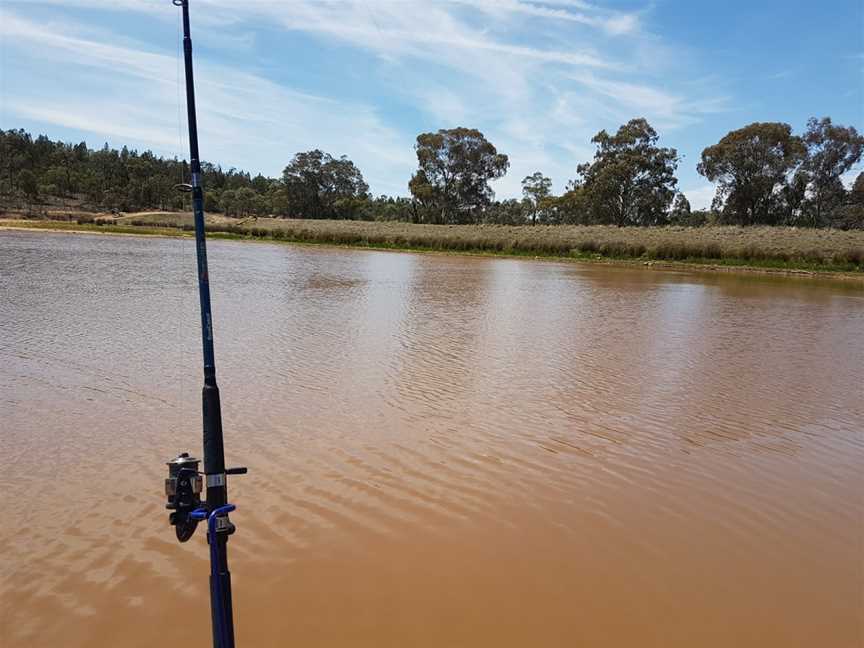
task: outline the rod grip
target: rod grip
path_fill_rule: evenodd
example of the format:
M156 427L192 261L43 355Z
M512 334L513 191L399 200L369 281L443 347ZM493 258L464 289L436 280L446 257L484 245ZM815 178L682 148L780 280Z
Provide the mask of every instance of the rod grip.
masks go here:
M204 472L208 474L221 474L225 472L225 466L223 440L220 396L219 389L214 380L213 384L205 384L202 390L203 430Z

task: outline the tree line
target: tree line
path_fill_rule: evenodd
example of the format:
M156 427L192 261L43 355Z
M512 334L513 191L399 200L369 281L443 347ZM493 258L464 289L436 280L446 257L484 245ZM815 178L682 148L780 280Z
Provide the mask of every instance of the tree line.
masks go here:
M703 151L696 170L718 188L710 209L694 211L677 187L676 172L681 159L675 149L660 146L658 134L645 119L633 119L613 133L602 130L591 139L596 148L593 160L575 166L576 173L562 195L553 195L551 179L538 171L522 179L523 198L496 201L489 182L506 175L510 162L479 130L459 127L418 135L415 147L418 165L408 184L410 197L372 196L359 168L351 160L316 150L297 153L277 179L202 163L206 210L237 217L262 216L406 221L437 224L478 223L525 224L700 225L709 223L748 225L789 225L815 227L864 228L864 173L847 189L841 178L861 160L864 140L854 127L838 125L827 118L809 120L804 133L796 136L788 123L754 123L731 132ZM18 130L0 131L0 206L36 209L50 204L87 209L125 212L188 209L187 196L175 188L188 178L188 162L124 148L91 150L85 143L70 144Z

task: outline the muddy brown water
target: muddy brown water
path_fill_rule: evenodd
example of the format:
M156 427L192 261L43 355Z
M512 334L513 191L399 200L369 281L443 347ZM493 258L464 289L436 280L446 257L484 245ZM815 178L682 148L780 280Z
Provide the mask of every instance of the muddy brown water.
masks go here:
M864 645L864 291L840 284L762 277L663 272L517 260L410 254L214 241L210 246L217 358L229 464L249 465L250 473L230 482L238 531L230 543L238 646L551 646L855 647ZM200 453L200 356L193 245L187 240L0 232L0 485L3 513L0 529L0 646L209 646L207 552L203 532L183 546L174 540L163 505L164 462L182 449Z

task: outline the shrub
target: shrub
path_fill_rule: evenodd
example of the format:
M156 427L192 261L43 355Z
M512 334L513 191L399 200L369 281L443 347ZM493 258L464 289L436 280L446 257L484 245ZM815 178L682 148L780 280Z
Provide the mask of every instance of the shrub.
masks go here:
M815 263L820 264L824 262L824 256L822 252L818 250L814 249L810 249L803 252L801 256L802 260L811 263Z
M646 247L641 244L628 243L623 241L615 241L602 244L597 248L602 255L606 256L622 258L635 258L643 256L646 252Z
M860 248L850 248L838 255L844 262L859 266L864 265L864 249Z
M736 255L739 258L745 260L765 260L768 256L766 251L754 244L750 244L743 247Z
M682 260L688 258L691 253L686 245L678 243L662 243L657 245L651 254L651 256L659 259Z
M724 255L722 249L719 244L713 243L708 243L703 245L700 253L701 258L710 259L722 259Z

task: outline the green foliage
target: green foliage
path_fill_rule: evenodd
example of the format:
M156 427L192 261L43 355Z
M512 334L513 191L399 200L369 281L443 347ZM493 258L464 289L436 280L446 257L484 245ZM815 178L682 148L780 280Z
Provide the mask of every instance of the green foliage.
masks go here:
M18 185L21 190L29 199L34 200L38 197L39 191L39 186L35 174L28 169L23 169L18 175Z
M478 130L459 127L418 135L415 149L418 161L418 169L409 182L409 190L423 208L424 214L431 223L465 223L474 221L483 208L490 204L494 195L488 181L503 177L509 167L508 156L498 153L495 147Z
M692 217L691 207L689 202L684 194L678 192L673 201L671 211L669 215L669 220L671 224L680 225L689 225Z
M32 202L54 200L70 201L84 209L135 211L149 209L180 209L183 205L183 196L172 187L188 176L188 164L176 159L161 158L148 151L140 153L125 147L121 150L111 149L106 145L100 150L90 150L84 142L76 144L52 141L43 134L35 138L23 130L0 131L0 198L5 206L17 206L22 199ZM233 170L227 174L212 165L204 165L204 183L216 191L228 175L234 181L248 182L248 175L244 177Z
M806 183L807 195L802 199L803 208L802 220L813 226L822 226L828 223L831 213L846 203L846 192L840 177L860 160L864 146L864 138L859 135L854 127L845 127L833 124L829 116L819 120L813 118L809 119L803 139L807 149L807 155L801 166L799 173L803 178L799 182Z
M532 225L537 223L538 214L541 216L541 223L546 208L552 207L552 203L550 202L552 182L550 178L545 176L538 171L533 174L525 177L522 181L523 196L530 206L531 219Z
M549 205L548 210L554 214L553 218L555 223L582 225L597 224L591 206L590 198L584 186L576 181L571 181L566 192L560 197L548 199Z
M849 195L849 202L854 205L864 206L864 171L856 177Z
M691 210L690 214L686 221L679 223L681 225L692 227L699 227L709 225L714 225L718 224L717 214L709 210Z
M675 194L676 179L675 174L679 158L676 149L657 147L658 135L645 119L634 119L624 125L612 136L602 129L591 141L599 146L593 162L579 165L577 171L581 177L584 194L593 222L618 225L656 225L666 223L669 206Z
M363 175L351 160L316 150L296 154L277 179L202 162L206 210L245 220L267 216L443 224L548 225L671 225L691 227L724 223L745 225L764 224L864 230L864 173L847 192L840 178L862 159L864 139L854 128L837 125L827 118L809 120L803 137L794 136L788 124L757 123L729 133L719 143L704 150L697 170L719 186L712 211L692 211L685 197L676 191L677 152L657 145L658 135L644 119L633 119L612 134L602 131L591 140L598 146L593 161L577 166L579 177L569 183L563 195L552 196L551 181L540 170L522 179L523 198L494 201L490 181L505 175L510 163L478 130L462 128L419 134L415 148L419 165L409 184L411 197L370 196ZM42 134L35 138L23 130L0 131L0 209L20 210L35 218L63 210L113 212L190 210L189 196L176 191L175 185L189 178L188 163L126 148L89 150L85 143L54 142Z
M855 229L864 229L864 205L850 203L843 204L833 209L830 215L830 225L835 228L848 230Z
M526 215L532 212L534 206L527 200L509 199L502 201L497 201L492 203L482 210L480 222L489 224L512 225L520 225L525 223Z
M721 211L725 222L745 225L762 224L777 224L781 191L786 182L787 175L805 158L806 148L801 138L792 135L790 125L783 123L753 123L743 128L729 133L716 144L703 150L697 170L709 180L719 184L714 206Z
M790 125L782 123L755 123L726 135L719 143L703 150L698 172L719 185L713 206L720 212L722 222L745 225L761 224L851 228L864 226L864 219L854 205L854 200L842 183L841 176L861 160L864 141L855 128L835 125L829 117L821 119L811 118L803 137L793 135Z
M847 194L843 203L839 206L833 209L829 217L831 226L840 229L864 229L864 173L859 173L851 189Z
M287 215L297 218L352 218L367 197L368 188L359 169L344 156L338 159L317 149L296 154L291 162L283 171L282 186L287 203Z

